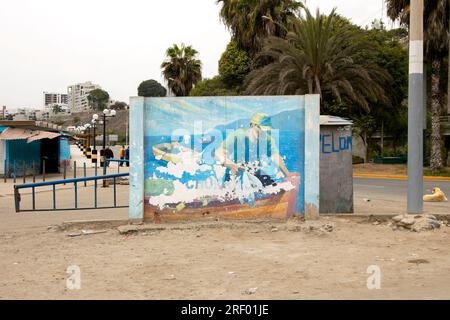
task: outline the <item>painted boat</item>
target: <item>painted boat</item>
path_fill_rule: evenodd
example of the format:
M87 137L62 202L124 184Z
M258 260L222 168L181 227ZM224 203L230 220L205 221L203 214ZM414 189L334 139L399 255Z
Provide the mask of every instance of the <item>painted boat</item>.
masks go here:
M300 176L294 176L286 179L293 184L294 188L290 191L282 191L274 195L269 196L256 200L254 206L250 206L247 204L241 204L237 199L224 202L216 200L209 200L206 206L204 202L200 201L187 204L171 204L162 210L158 207L149 204L150 197L145 197L144 217L145 221L162 222L202 219L204 218L239 219L266 218L283 219L292 216L296 213L298 195L300 180Z
M157 160L163 160L167 162L171 162L175 164L180 163L184 158L193 156L195 160L199 160L201 158L201 154L189 148L183 146L178 143L162 143L152 147L153 154Z

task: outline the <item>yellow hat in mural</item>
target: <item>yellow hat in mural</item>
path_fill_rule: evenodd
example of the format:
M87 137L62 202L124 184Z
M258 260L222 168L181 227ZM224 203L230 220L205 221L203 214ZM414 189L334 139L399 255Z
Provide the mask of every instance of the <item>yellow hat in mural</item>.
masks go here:
M263 130L266 131L268 131L272 129L272 125L270 116L266 114L262 113L258 113L254 114L251 120L251 124L257 125L259 127Z

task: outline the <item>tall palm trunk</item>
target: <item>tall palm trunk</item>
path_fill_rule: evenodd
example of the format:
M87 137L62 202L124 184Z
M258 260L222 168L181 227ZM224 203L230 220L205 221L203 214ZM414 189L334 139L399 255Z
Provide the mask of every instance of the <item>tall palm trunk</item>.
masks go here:
M436 59L432 62L432 66L431 103L432 124L431 133L431 149L430 164L430 168L432 172L436 172L442 169L443 165L441 147L441 133L440 126L441 104L440 88L442 60L440 59Z

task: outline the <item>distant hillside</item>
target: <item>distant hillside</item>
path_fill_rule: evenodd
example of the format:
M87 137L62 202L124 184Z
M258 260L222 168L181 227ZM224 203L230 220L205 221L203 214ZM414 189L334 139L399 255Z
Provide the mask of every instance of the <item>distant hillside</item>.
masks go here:
M74 113L70 115L66 115L56 116L50 119L51 122L59 124L65 127L83 125L87 123L91 123L92 118L93 114L97 113L101 118L102 112L95 112L91 111L93 112ZM126 129L126 124L128 120L129 112L128 110L118 110L115 118L108 118L107 127L107 132L111 134L117 134L124 137ZM98 129L99 134L101 134L103 129L103 125L99 125Z
M276 129L281 129L287 131L293 131L298 130L298 125L301 123L302 115L300 111L285 111L271 117L272 127ZM84 112L86 113L74 113L71 115L57 116L52 118L51 122L56 123L65 127L70 126L84 125L91 122L92 116L95 113L99 114L100 117L102 112ZM126 124L128 120L129 112L128 110L117 111L116 117L108 118L107 131L110 134L118 134L120 138L124 139L125 136ZM248 128L250 123L250 119L240 119L225 125L220 125L215 128L223 132L229 129L235 130L241 128ZM99 136L102 132L104 126L100 125L98 131Z

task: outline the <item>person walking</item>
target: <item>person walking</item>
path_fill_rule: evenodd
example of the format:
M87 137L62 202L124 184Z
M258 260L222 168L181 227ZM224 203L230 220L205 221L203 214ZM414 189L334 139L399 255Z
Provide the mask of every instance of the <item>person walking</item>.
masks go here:
M123 161L125 157L125 149L124 145L122 145L119 152L120 160ZM123 162L120 162L119 166L121 167L123 166Z
M105 150L105 156L106 166L109 167L110 161L107 160L112 159L114 158L114 154L112 150L111 150L109 146L107 146L107 148Z
M126 162L126 166L128 167L130 166L129 161L129 146L126 146L125 153L125 160L127 160Z

